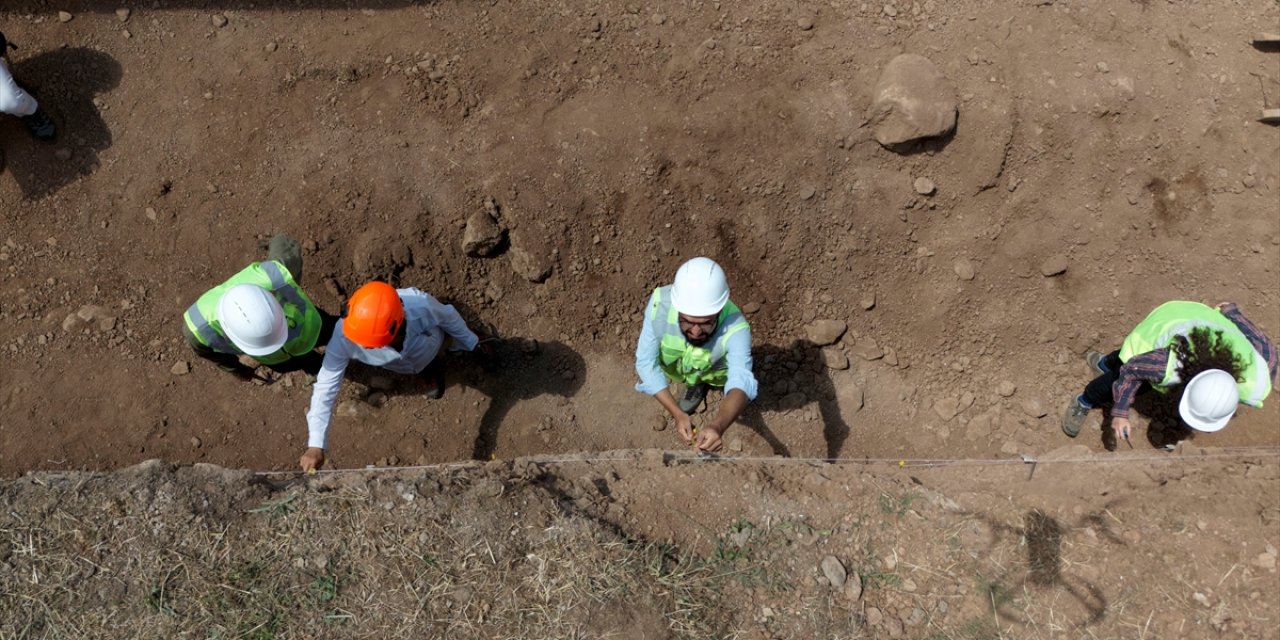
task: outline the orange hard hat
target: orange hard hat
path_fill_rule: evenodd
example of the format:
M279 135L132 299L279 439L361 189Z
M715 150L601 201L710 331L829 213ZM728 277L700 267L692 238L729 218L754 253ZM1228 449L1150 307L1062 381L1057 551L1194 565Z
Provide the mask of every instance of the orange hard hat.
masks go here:
M386 346L392 342L404 321L404 310L403 305L395 289L385 282L372 281L356 290L344 308L343 319L343 334L354 343L367 348L380 348Z

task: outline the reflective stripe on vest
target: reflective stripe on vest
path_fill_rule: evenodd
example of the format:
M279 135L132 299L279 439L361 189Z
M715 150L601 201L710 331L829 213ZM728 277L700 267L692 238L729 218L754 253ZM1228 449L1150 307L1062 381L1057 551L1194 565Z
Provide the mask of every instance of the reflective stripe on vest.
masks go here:
M1177 337L1186 337L1198 327L1221 333L1221 339L1245 366L1241 373L1243 378L1237 385L1241 402L1259 408L1271 389L1270 371L1265 361L1243 333L1231 320L1217 310L1197 302L1171 301L1159 306L1131 331L1125 339L1120 351L1120 359L1124 362L1139 354L1169 347ZM1164 379L1157 386L1168 387L1179 383L1177 359L1171 351Z
M188 324L198 338L207 346L218 352L237 354L241 352L226 338L214 329L209 322L201 313L196 304L192 304L187 311Z
M261 268L271 281L271 291L283 298L288 303L293 305L300 310L305 310L308 306L295 286L289 284L279 264L274 261L268 260L259 264ZM287 342L293 341L300 335L303 323L299 322L289 326Z
M718 316L716 333L713 337L710 348L692 345L686 339L679 326L679 313L670 302L670 286L655 289L649 305L649 317L661 334L659 346L659 366L670 379L687 384L705 383L723 388L727 381L728 373L726 359L728 337L749 327L748 323L736 305L731 301L727 303Z

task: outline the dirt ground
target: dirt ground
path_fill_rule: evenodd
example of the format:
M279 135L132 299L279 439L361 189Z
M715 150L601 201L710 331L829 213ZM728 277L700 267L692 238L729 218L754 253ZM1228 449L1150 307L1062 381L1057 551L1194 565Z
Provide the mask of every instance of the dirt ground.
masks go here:
M761 395L726 438L726 455L741 460L684 478L681 465L613 462L610 471L635 482L607 525L592 532L637 548L666 540L708 558L739 518L766 533L768 508L846 532L856 508L887 515L910 487L887 491L864 484L899 480L850 470L836 489L804 494L799 480L749 500L732 492L743 478L776 473L778 463L754 458L1017 461L1018 492L967 466L932 469L928 487L1014 533L1050 518L1065 530L1092 529L1089 566L1121 566L1139 587L1085 576L1113 605L1082 627L1074 614L993 618L972 637L1064 635L1101 628L1096 637L1263 636L1276 626L1276 447L1280 447L1280 400L1239 414L1226 430L1179 445L1253 459L1190 464L1159 450L1182 437L1148 401L1133 447L1110 453L1096 413L1075 442L1057 428L1064 403L1089 380L1084 352L1114 349L1135 322L1164 300L1234 301L1273 338L1280 336L1280 131L1255 119L1280 101L1280 52L1250 43L1262 31L1280 31L1280 4L1267 0L1225 3L1022 1L769 3L489 2L159 0L146 6L70 0L4 0L0 13L15 76L33 88L62 130L54 145L35 143L15 118L0 115L0 273L5 294L0 302L0 477L53 472L4 482L10 512L23 514L28 483L120 469L151 459L256 471L291 471L305 444L309 378L293 373L266 384L241 383L194 356L179 336L180 313L202 292L263 255L267 237L288 232L305 246L304 289L330 313L358 285L374 277L429 291L502 336L500 368L487 373L465 357L449 358L445 397L431 402L405 379L369 401L374 371L351 371L331 431L329 465L335 469L558 457L626 450L685 452L653 401L634 391L633 351L645 299L690 256L711 255L727 268L735 301L749 313ZM954 135L896 154L872 140L865 116L881 69L900 52L927 56L957 90L959 119ZM855 600L857 626L761 626L781 638L889 634L915 607ZM1093 462L1068 479L1024 481L1020 456L1041 457L1070 444L1091 460L1168 457L1147 467ZM489 206L508 236L501 253L471 258L462 249L465 220ZM971 519L940 515L904 542L929 550L922 571L947 561L949 531ZM644 500L735 505L697 531ZM653 634L748 633L758 610L683 629L660 615ZM903 637L962 637L969 612L943 625L898 628ZM833 348L814 343L807 328L824 319L849 327ZM1099 496L1134 473L1127 516ZM1134 537L1111 545L1093 512L1121 519ZM1164 587L1188 629L1154 615ZM1162 476L1188 478L1186 493L1166 495ZM699 479L718 483L706 500L682 485ZM887 551L872 560L842 551L841 561L873 567ZM916 178L932 180L936 193L917 193ZM1201 582L1219 584L1201 608ZM1125 597L1153 606L1118 611ZM767 589L757 600L791 604ZM877 625L866 611L884 605Z

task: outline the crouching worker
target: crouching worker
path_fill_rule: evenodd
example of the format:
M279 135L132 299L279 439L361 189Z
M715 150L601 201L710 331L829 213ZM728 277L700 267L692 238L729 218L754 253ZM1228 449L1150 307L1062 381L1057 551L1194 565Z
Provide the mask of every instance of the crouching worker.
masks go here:
M729 298L727 279L721 267L709 258L699 257L688 261L678 269L673 284L655 289L648 302L637 347L635 368L641 380L635 389L654 397L674 419L679 437L703 451L713 452L721 449L723 434L757 394L757 382L752 371L751 340L750 328L745 317ZM703 402L710 387L723 389L725 394L714 419L702 427L695 439L690 414ZM682 400L676 401L668 389L668 380L685 384Z
M491 339L479 336L469 328L453 306L444 304L430 295L415 288L396 289L384 282L372 281L355 291L346 305L326 349L322 366L316 380L307 417L308 429L308 447L299 460L303 472L318 470L324 464L328 430L333 410L347 366L352 359L400 374L421 376L426 384L426 397L433 399L441 397L443 382L437 367L428 367L446 344L446 338L451 338L450 351L478 351L486 357L492 353Z
M183 314L182 334L196 354L244 380L254 379L254 369L240 363L239 356L246 355L278 372L301 370L314 374L320 369L322 355L314 349L332 332L337 319L317 308L297 284L301 277L302 262L299 244L288 236L278 235L270 240L268 260L251 264L218 286L206 292Z
M1232 303L1222 303L1214 309L1198 302L1172 301L1155 308L1125 339L1120 349L1107 355L1091 351L1085 359L1098 376L1067 406L1062 427L1067 436L1076 437L1089 410L1102 405L1111 405L1112 426L1118 439L1129 440L1131 429L1129 414L1134 397L1144 384L1178 399L1180 420L1196 432L1214 432L1226 427L1240 403L1260 408L1277 374L1278 360L1275 345Z

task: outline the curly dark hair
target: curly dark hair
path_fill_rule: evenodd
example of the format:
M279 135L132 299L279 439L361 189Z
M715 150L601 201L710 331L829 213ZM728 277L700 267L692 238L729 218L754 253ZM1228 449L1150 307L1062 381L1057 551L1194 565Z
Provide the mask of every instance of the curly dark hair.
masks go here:
M1220 330L1199 327L1194 329L1186 336L1178 336L1170 346L1170 351L1178 360L1179 387L1184 385L1197 375L1205 371L1216 369L1226 371L1238 382L1242 382L1246 364L1240 356L1233 351Z

